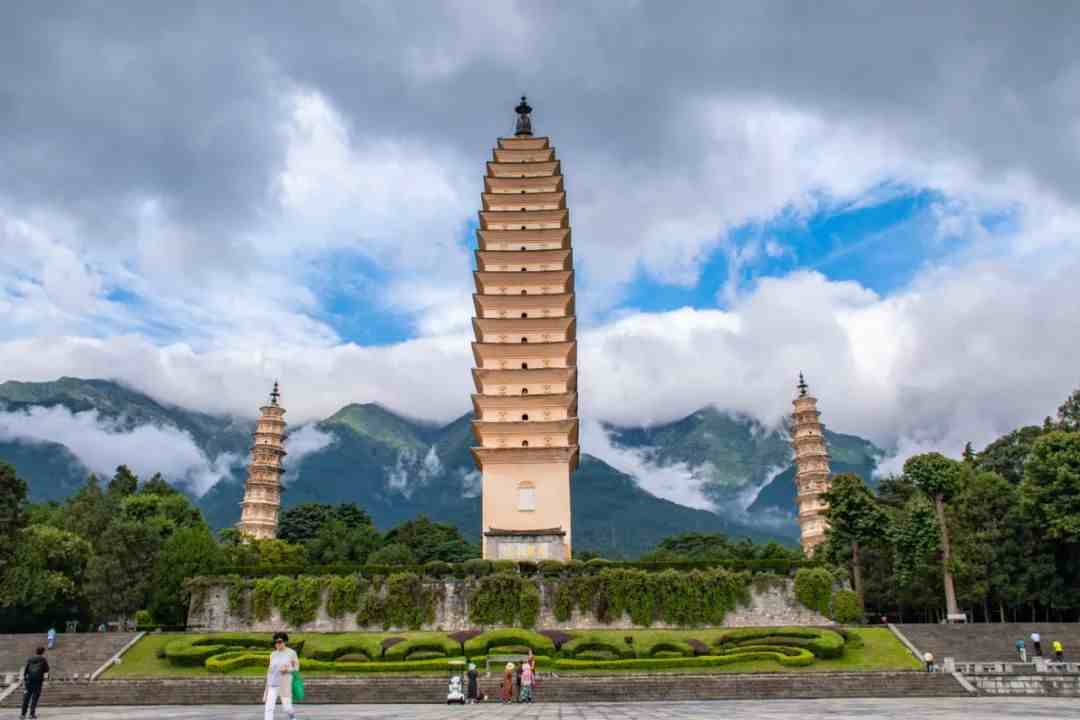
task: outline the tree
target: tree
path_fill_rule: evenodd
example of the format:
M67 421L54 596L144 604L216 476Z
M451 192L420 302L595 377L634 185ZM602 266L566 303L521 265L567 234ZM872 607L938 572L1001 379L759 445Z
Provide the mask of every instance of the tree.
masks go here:
M382 537L372 525L366 525L350 528L342 520L333 519L322 526L317 535L306 544L307 553L309 562L318 565L360 563L366 562L370 554L378 549L382 544Z
M1063 430L1072 432L1075 431L1080 431L1080 389L1076 389L1058 409L1057 414L1058 426Z
M109 496L118 499L132 495L138 490L138 477L124 464L118 466L114 475L108 485L107 492Z
M1034 445L1026 467L1025 477L1021 490L1027 510L1039 527L1044 529L1049 538L1056 541L1072 544L1080 543L1080 432L1054 431L1040 438Z
M830 490L823 497L828 506L824 513L829 522L828 541L839 548L850 548L850 564L854 581L854 587L861 609L865 599L860 551L863 546L888 535L888 518L860 477L853 474L840 474L832 479Z
M384 538L387 545L400 544L404 545L410 549L417 562L422 563L437 559L434 551L446 543L463 543L464 541L456 527L448 524L432 522L426 515L420 515L414 519L401 524L388 532Z
M90 475L85 485L74 495L69 498L66 504L65 528L87 539L96 546L98 542L115 516L115 505L104 495L96 475Z
M27 493L27 483L16 475L15 467L0 461L0 575L4 572L12 562L19 535L27 523L27 518L25 505Z
M331 520L339 520L348 528L372 526L370 515L356 504L352 503L335 506L321 503L305 503L291 508L281 514L278 525L278 538L293 543L302 543L313 539L324 525Z
M956 490L962 468L961 464L933 451L911 457L904 463L904 473L918 489L933 501L941 540L942 564L947 611L949 615L959 614L951 565L952 560L951 549L945 512L945 502Z
M161 536L155 527L128 521L112 523L105 531L96 546L96 553L89 561L86 574L86 594L94 616L101 619L125 617L146 606L154 581L155 564L161 544Z
M11 608L28 617L46 618L62 611L77 600L81 592L84 572L92 551L89 543L77 535L55 527L32 525L21 530L14 561L0 579L0 606Z
M139 492L143 494L157 495L166 496L180 494L179 491L174 488L164 479L160 473L155 473L151 478L144 483Z
M719 561L736 559L736 549L724 533L685 533L663 539L652 552L641 558L659 561Z
M184 588L184 580L200 575L211 575L218 571L222 564L223 552L206 525L178 528L163 544L156 562L153 591L148 606L156 622L168 625L186 624L187 612L187 598Z
M374 565L412 565L417 564L417 558L409 547L400 543L386 545L370 555L368 559L368 563Z
M1036 440L1044 434L1045 430L1037 426L1027 426L1013 431L992 442L976 456L976 467L981 470L995 472L1013 484L1018 485L1024 478L1024 466Z

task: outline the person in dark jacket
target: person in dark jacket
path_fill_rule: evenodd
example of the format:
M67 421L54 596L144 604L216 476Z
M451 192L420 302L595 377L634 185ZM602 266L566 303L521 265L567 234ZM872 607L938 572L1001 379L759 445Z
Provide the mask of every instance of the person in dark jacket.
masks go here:
M24 688L24 694L21 712L21 718L25 719L29 708L29 718L36 718L36 709L41 693L44 681L50 670L48 662L44 656L45 652L45 647L37 647L35 655L29 658L26 663L23 674Z
M467 674L467 692L466 694L467 702L471 704L479 702L478 673L475 663L469 663Z

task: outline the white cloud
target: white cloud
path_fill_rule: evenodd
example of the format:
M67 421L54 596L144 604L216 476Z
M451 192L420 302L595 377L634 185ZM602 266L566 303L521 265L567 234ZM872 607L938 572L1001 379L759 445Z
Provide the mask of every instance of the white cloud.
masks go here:
M304 458L331 445L336 440L335 435L321 431L313 422L289 430L285 442L285 447L287 454L285 462L286 471L282 479L283 484L288 484L297 478L301 463Z
M202 495L221 479L230 475L242 459L234 453L222 453L212 459L204 455L187 432L168 426L142 425L129 429L125 428L120 420L100 418L96 410L73 413L66 408L38 406L25 411L0 413L0 437L21 442L53 442L63 444L91 471L105 478L111 477L119 465L126 464L138 475L145 478L158 471L171 482L185 485L193 494Z

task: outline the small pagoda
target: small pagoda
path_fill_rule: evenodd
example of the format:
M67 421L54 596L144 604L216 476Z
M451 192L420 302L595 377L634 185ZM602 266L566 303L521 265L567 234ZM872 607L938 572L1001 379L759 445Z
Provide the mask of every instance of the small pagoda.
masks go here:
M827 506L821 496L830 489L830 465L824 430L817 407L817 399L808 393L808 387L801 372L798 385L798 394L793 403L792 445L795 452L796 473L795 478L797 507L802 549L807 557L812 557L815 548L825 540L825 533L828 525L823 513Z
M531 108L524 96L516 108L515 136L499 138L487 166L477 237L474 306L474 433L477 444L471 451L482 474L483 557L493 559L571 559L571 519L570 476L578 464L577 358L573 263L569 219L561 165L548 138L533 136Z
M286 424L283 418L286 411L279 403L280 394L278 384L275 380L268 404L260 408L260 414L254 434L240 522L236 526L245 539L271 539L276 537L281 500L281 477L284 472L283 462L286 452L284 447Z

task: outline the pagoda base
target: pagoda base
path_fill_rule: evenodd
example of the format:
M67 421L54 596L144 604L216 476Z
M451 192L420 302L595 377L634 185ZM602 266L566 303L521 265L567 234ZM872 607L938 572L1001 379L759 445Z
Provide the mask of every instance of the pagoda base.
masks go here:
M508 530L492 528L484 532L484 558L492 560L528 560L532 561L547 560L565 561L570 559L565 531L559 528L531 530Z

